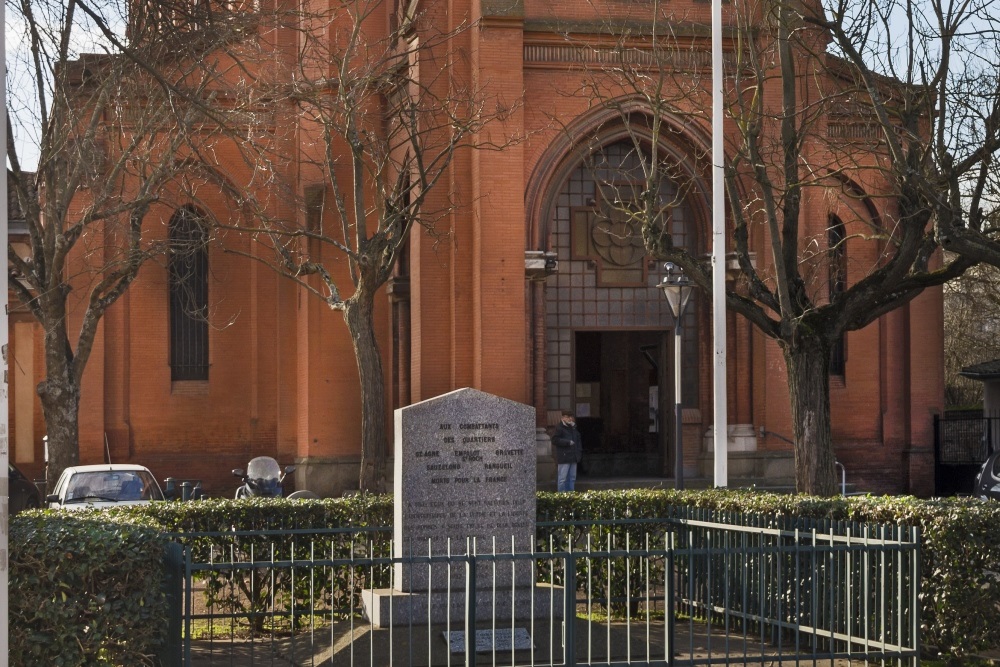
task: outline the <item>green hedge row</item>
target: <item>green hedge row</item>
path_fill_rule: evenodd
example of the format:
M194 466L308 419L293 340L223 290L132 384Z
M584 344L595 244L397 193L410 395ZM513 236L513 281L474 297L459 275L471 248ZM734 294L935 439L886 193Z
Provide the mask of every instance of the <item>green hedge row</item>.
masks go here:
M384 496L359 496L350 498L303 502L266 499L224 500L156 504L85 514L47 512L22 514L11 521L11 607L12 651L24 658L12 664L56 664L75 665L144 664L157 648L166 613L160 582L164 533L173 533L391 525L392 499ZM922 564L923 642L957 656L1000 644L1000 503L985 503L968 499L922 500L906 497L819 498L740 491L663 491L633 490L572 494L538 493L538 521L664 517L681 505L737 513L920 526L923 540ZM213 547L210 539L188 540L197 550Z
M122 517L112 523L98 515L59 517L33 511L13 518L10 525L9 616L10 621L9 664L30 667L93 665L151 665L164 636L167 607L163 591L163 561L166 539L158 527Z
M962 656L982 649L1000 647L1000 504L960 498L923 500L910 497L882 497L868 496L823 498L744 491L715 490L687 492L638 490L575 494L539 493L538 516L540 521L574 520L584 518L632 518L666 516L672 507L689 506L735 513L914 526L920 527L922 547L921 558L922 643L946 654Z

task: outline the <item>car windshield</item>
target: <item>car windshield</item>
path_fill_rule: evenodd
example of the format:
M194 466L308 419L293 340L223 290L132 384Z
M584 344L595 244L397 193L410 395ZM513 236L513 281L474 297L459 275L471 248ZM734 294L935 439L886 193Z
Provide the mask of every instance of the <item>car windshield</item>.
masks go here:
M66 502L106 501L111 502L125 502L147 500L162 500L162 496L155 481L147 471L98 471L78 473L72 476L67 486L65 497Z

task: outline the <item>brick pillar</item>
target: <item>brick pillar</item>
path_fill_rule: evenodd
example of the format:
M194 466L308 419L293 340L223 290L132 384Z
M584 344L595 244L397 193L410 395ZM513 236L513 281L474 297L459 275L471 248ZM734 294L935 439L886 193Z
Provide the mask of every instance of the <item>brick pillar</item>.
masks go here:
M908 492L921 497L933 496L935 478L933 416L943 414L944 402L943 340L943 295L941 286L928 289L910 303L910 355L908 360L910 372L910 434L908 454L909 482Z
M528 402L525 358L527 353L526 329L521 318L526 316L524 259L526 238L524 152L521 144L514 142L501 151L477 151L472 155L474 200L473 231L473 378L476 388L522 402ZM515 3L480 0L481 29L473 35L473 78L489 100L484 107L493 110L497 105L517 103L523 93L523 9ZM524 116L518 104L502 121L494 121L485 127L475 141L506 144L523 135Z

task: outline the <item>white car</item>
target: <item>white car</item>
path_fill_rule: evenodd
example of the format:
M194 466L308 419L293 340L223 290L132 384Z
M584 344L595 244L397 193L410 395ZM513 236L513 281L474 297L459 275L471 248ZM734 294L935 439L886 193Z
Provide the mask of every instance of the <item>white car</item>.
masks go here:
M164 496L155 478L148 469L140 465L124 464L102 464L70 467L64 470L57 482L53 494L48 495L46 499L49 509L76 509L99 508L147 503L154 500L163 500Z

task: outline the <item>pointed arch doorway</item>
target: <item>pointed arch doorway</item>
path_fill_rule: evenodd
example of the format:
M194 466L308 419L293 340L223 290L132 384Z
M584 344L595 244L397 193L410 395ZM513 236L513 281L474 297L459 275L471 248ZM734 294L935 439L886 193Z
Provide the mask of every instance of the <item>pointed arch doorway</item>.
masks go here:
M549 425L557 421L560 410L575 410L584 442L584 459L580 472L582 478L672 477L674 458L673 387L673 317L658 284L663 278L662 266L647 256L639 228L628 212L629 203L639 197L641 161L631 140L613 141L581 157L558 178L547 211L547 249L557 254L560 270L545 283L543 295L545 333L544 364L545 368L544 403ZM662 176L657 195L675 244L697 248L696 225L687 194L678 190L669 175ZM699 378L699 309L696 299L685 314L682 348L682 388L685 406L697 407Z

